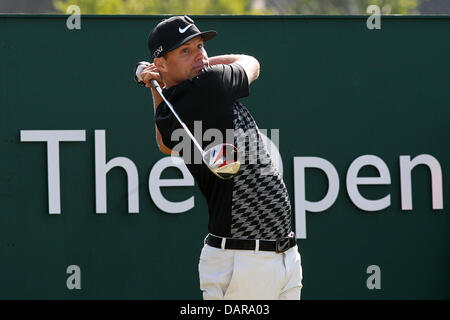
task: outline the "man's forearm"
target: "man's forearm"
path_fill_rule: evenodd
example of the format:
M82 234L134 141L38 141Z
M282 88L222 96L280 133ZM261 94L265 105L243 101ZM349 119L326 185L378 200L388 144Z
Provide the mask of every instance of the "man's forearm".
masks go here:
M229 54L227 55L222 55L211 57L209 59L209 63L212 67L212 65L223 64L230 64L235 62L242 58L242 55L234 54Z
M229 64L237 62L245 69L248 79L249 84L251 83L259 77L260 67L259 62L253 56L234 54L228 55L222 55L209 58L209 62L210 66L220 64Z
M153 99L154 112L156 112L156 110L159 105L163 100L157 91L157 90L152 87L151 86L151 90Z
M161 134L160 133L155 123L156 140L159 147L161 151L165 154L170 155L172 152L172 150L165 146L162 140ZM153 99L154 113L156 113L156 110L159 105L163 100L157 91L152 86L151 89Z

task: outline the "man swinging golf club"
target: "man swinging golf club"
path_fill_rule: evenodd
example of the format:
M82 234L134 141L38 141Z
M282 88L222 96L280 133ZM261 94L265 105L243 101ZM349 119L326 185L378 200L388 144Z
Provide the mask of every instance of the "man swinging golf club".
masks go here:
M291 208L287 189L278 171L272 162L253 118L248 111L237 99L249 96L249 85L259 77L259 63L255 58L245 55L222 55L208 58L203 44L216 36L216 31L201 32L189 16L175 16L160 22L148 36L148 45L153 63L140 62L136 67L135 79L152 90L155 113L157 143L164 154L172 154L172 149L178 151L206 199L209 212L209 233L205 239L199 262L200 287L204 299L300 299L302 275L301 262L295 237L291 230ZM226 143L219 142L211 147L209 142L197 141L191 133L200 122L202 134L214 129L227 139ZM176 148L180 145L173 133L181 129L193 143L192 150ZM195 161L195 154L200 155L201 161ZM230 129L233 134L230 142ZM236 159L236 154L243 156Z

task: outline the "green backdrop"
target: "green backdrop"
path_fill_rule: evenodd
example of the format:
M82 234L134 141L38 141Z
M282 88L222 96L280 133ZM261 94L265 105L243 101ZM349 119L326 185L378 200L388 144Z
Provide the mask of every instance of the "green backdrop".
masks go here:
M298 240L303 268L302 299L450 299L450 218L448 212L449 189L450 51L450 17L381 16L381 30L368 30L365 16L203 16L194 18L200 30L215 29L220 34L205 46L209 56L230 53L243 53L255 56L261 63L261 77L252 85L250 97L240 100L252 113L260 128L279 129L285 181L294 207L294 157L320 157L332 163L338 172L340 187L337 201L324 212L306 212L307 238ZM198 281L198 258L207 229L207 204L196 187L163 188L164 197L172 201L181 201L194 195L195 207L187 212L176 214L163 213L153 202L148 190L148 178L153 165L163 157L156 147L150 91L134 84L132 73L136 62L149 59L146 43L148 33L162 17L156 16L81 16L81 30L69 30L66 25L67 16L40 16L0 15L0 299L201 299ZM106 130L106 159L124 156L134 161L139 173L139 213L128 213L127 180L122 168L112 169L107 176L107 214L96 214L94 130ZM367 199L379 199L390 193L392 205L381 211L367 212L355 207L346 190L346 173L352 161L362 155L377 155L389 166L391 185L362 186L358 189ZM21 142L20 130L85 130L86 142L60 143L61 214L49 214L47 172L47 148L45 143ZM408 154L411 158L427 153L438 160L442 169L444 209L432 210L430 170L422 164L412 171L413 211L401 210L399 156ZM306 169L306 198L311 201L321 200L327 191L329 181L320 169ZM69 265L78 265L81 271L81 289L69 290L66 284ZM381 289L368 290L366 282L370 275L366 271L372 264L380 267ZM165 179L182 176L176 168L163 172ZM378 176L373 166L361 170L362 176Z

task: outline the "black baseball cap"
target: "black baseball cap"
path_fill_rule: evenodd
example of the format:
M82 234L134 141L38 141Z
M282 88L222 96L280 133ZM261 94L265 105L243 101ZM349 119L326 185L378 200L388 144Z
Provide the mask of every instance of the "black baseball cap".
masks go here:
M204 42L213 39L217 34L217 32L213 30L201 32L195 25L193 19L185 15L183 16L175 16L162 21L153 29L148 38L148 45L152 59L160 57L169 52L179 47L183 44L195 37L201 35Z

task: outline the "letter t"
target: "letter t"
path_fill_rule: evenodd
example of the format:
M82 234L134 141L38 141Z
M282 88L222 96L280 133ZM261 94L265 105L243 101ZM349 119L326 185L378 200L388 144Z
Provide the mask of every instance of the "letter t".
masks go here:
M49 214L61 214L60 193L60 172L59 149L59 142L64 142L85 141L85 130L20 130L20 136L21 142L46 142L47 144L48 183Z

